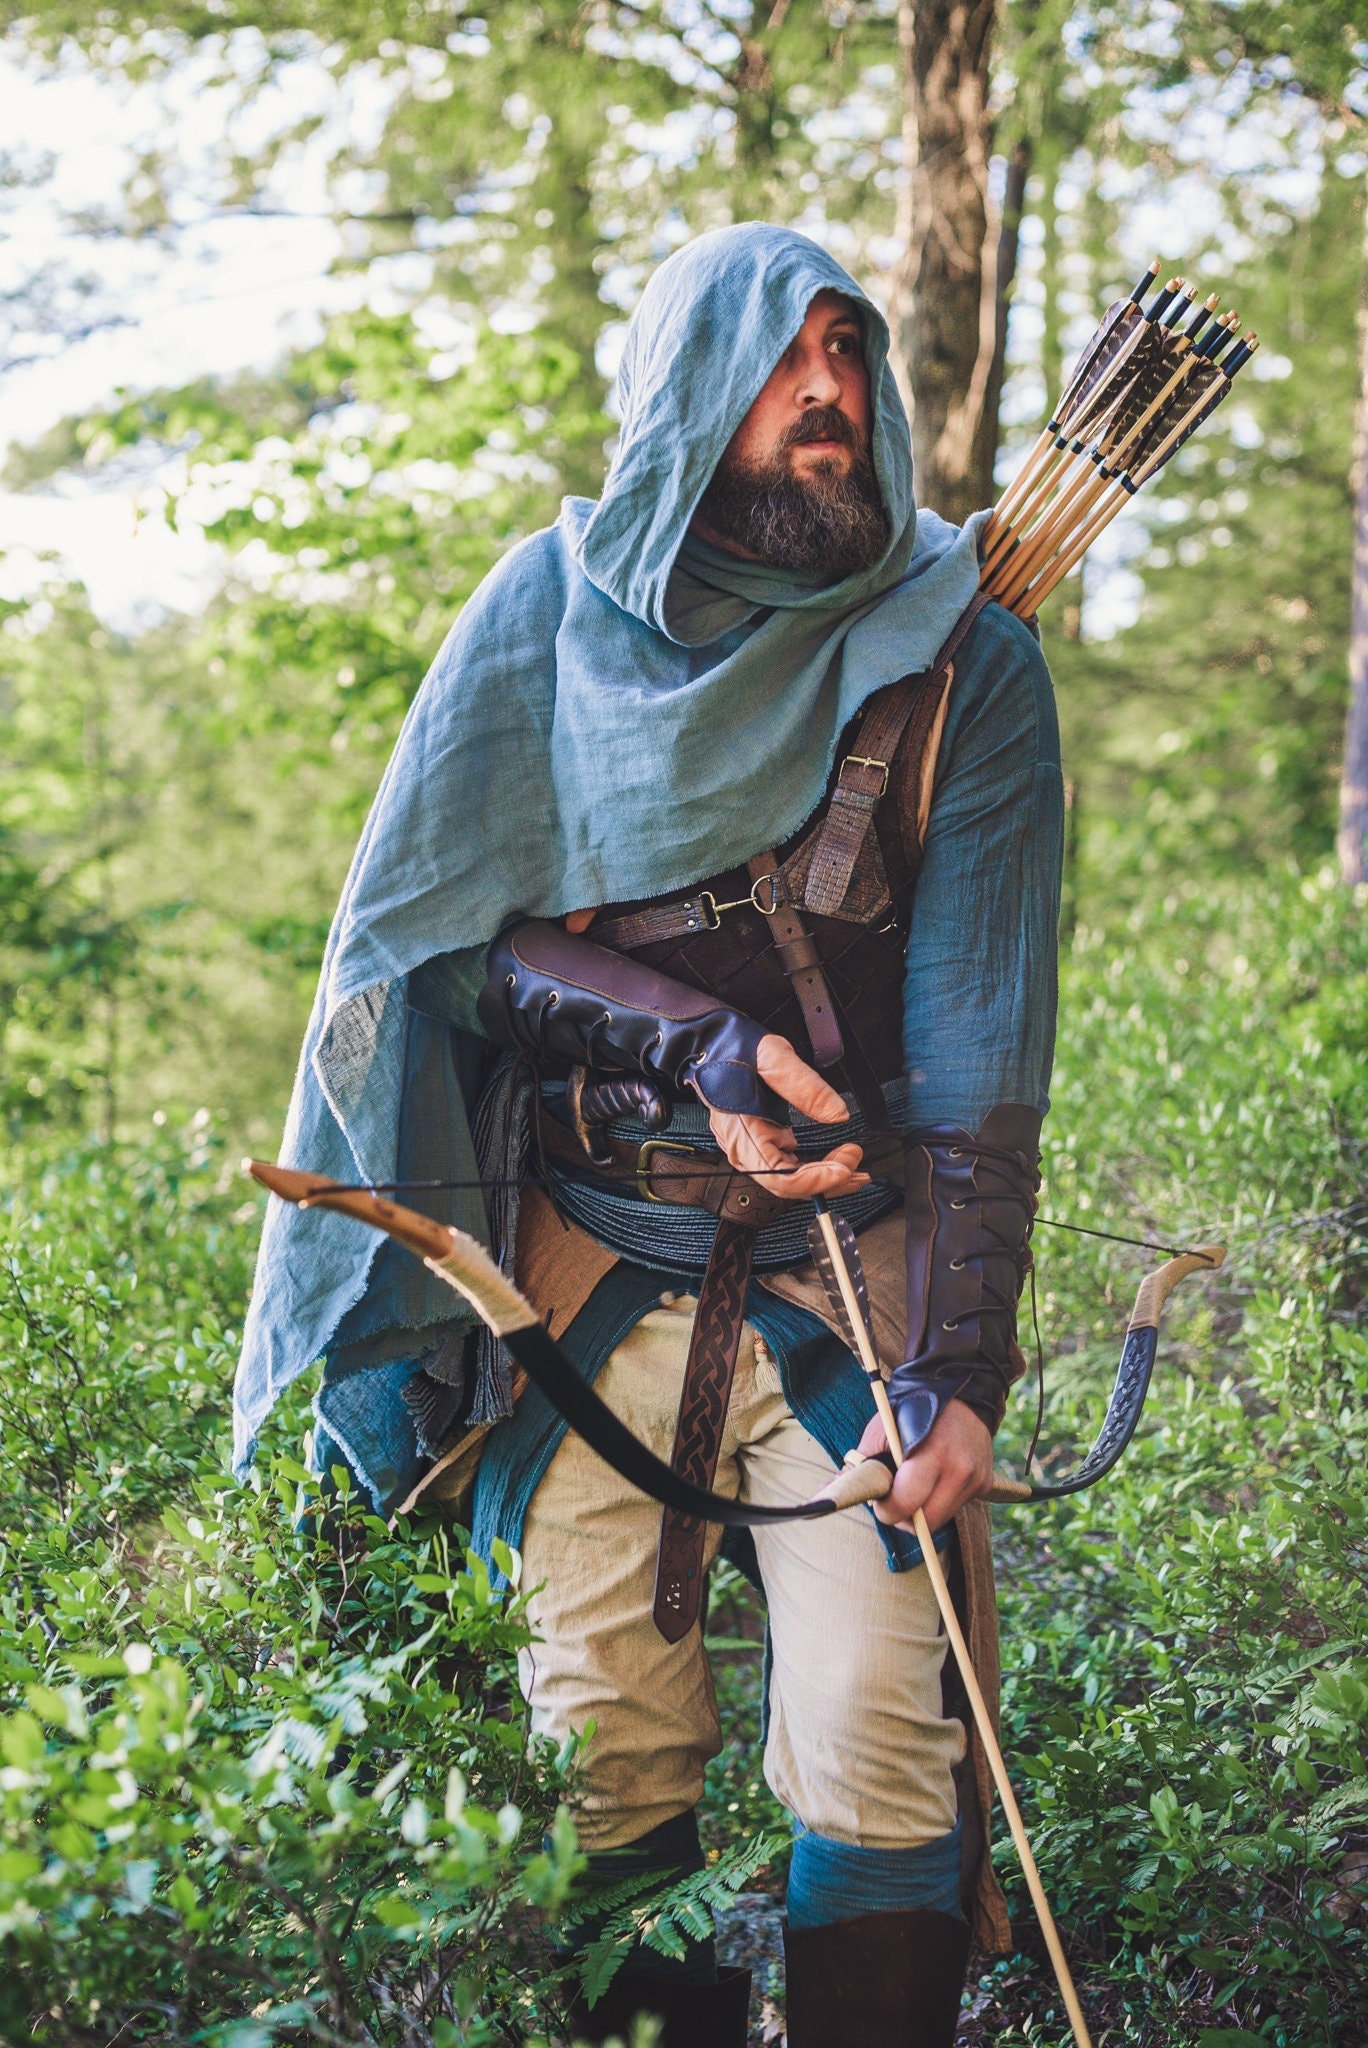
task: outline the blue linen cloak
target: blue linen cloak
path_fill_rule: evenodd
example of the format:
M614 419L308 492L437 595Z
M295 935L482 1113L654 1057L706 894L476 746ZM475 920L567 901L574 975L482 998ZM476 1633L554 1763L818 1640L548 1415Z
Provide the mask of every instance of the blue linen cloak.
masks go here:
M703 236L673 255L649 282L630 327L618 381L622 431L601 499L567 499L555 525L512 548L468 601L413 703L367 821L333 922L287 1121L281 1161L351 1180L386 1181L415 1170L403 1112L417 1066L443 1067L441 1129L422 1134L424 1178L474 1179L474 1153L443 1027L414 1020L408 977L441 955L452 1020L472 1031L485 947L505 920L666 893L739 862L794 832L821 800L841 730L873 691L928 664L977 586L976 520L960 531L914 506L909 429L887 360L888 330L879 311L835 260L801 234L753 223ZM888 549L874 568L817 591L756 563L728 563L725 585L740 601L728 628L697 644L666 600L697 501L735 430L821 290L836 289L861 305L874 418L871 454L892 524ZM998 680L972 737L980 772L1022 772L1044 806L1037 854L982 832L982 774L968 767L941 807L942 834L980 893L1014 892L987 985L965 968L963 914L973 906L946 891L925 918L919 959L958 992L963 1016L913 1051L920 1115L971 1115L963 1099L1043 1101L1053 1024L1053 945L1041 944L1059 882L1049 813L1059 768L1047 674L1027 630L997 614ZM453 1315L449 1290L436 1310L415 1265L389 1258L365 1225L270 1200L235 1389L235 1469L247 1471L260 1423L281 1391L346 1333L400 1332ZM964 1076L960 1051L976 1036L1000 1045L1015 1082ZM484 1236L483 1205L474 1189L451 1197L448 1219Z

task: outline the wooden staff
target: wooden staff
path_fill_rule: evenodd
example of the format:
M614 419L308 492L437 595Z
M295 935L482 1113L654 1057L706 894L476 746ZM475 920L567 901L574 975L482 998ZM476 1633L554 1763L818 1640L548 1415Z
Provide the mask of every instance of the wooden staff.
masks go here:
M1011 1784L986 1701L980 1687L924 1511L918 1507L912 1519L944 1626L951 1644L1047 1946L1078 2048L1092 2048L1091 2038ZM900 1433L855 1288L833 1221L823 1206L818 1208L818 1219L840 1287L852 1329L896 1466L904 1462Z

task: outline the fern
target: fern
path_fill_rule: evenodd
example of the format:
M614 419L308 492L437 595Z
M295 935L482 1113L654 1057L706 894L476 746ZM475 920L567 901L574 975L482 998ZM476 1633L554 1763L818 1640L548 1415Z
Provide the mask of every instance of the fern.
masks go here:
M682 1961L690 1944L706 1939L713 1932L714 1916L785 1846L786 1836L778 1831L765 1831L727 1852L703 1870L663 1885L647 1876L623 1881L594 1894L589 1906L594 1915L607 1912L598 1937L584 1950L580 1979L591 2006L600 1998L637 1944Z

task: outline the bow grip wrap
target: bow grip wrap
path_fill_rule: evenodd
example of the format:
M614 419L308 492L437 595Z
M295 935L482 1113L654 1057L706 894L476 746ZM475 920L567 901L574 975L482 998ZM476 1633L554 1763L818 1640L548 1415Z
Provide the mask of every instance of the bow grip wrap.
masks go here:
M487 957L488 980L476 1003L479 1020L488 1037L507 1049L604 1070L634 1072L666 1082L678 1097L693 1093L710 1109L785 1122L785 1106L758 1074L755 1056L766 1029L712 997L545 920L535 919L508 927L492 942Z
M974 1134L953 1125L931 1126L906 1139L905 1217L907 1250L908 1356L891 1374L888 1389L905 1451L913 1451L927 1436L950 1399L961 1399L996 1433L1010 1388L1026 1368L1016 1341L1016 1308L1030 1263L1029 1237L1035 1212L1041 1116L1036 1110L1014 1103L994 1106Z

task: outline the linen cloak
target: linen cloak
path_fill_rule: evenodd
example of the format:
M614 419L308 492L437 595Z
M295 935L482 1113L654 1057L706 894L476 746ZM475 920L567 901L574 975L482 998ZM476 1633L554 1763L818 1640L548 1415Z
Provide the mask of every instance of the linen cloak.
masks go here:
M566 499L556 524L513 547L464 606L411 707L359 843L330 934L281 1147L283 1164L378 1183L414 1172L415 1150L402 1142L405 1095L420 1068L439 1072L440 1117L426 1116L421 1139L423 1178L473 1181L474 1154L445 1031L412 1032L408 978L439 956L453 1020L471 1030L486 945L507 919L666 894L785 840L820 802L841 730L873 691L928 664L977 586L976 520L959 530L915 508L908 425L889 365L887 323L852 278L818 245L793 231L752 223L707 234L677 252L652 276L630 325L618 380L621 435L600 500ZM732 600L691 612L666 602L690 520L719 458L820 290L843 292L861 308L873 412L872 454L892 533L877 565L824 590L688 543L686 559ZM380 1333L426 1326L436 1317L415 1264L406 1278L365 1225L270 1199L235 1388L235 1470L249 1469L260 1424L279 1394L343 1333ZM474 1188L452 1192L442 1213L483 1238L482 1201Z

